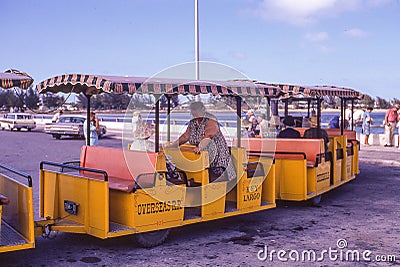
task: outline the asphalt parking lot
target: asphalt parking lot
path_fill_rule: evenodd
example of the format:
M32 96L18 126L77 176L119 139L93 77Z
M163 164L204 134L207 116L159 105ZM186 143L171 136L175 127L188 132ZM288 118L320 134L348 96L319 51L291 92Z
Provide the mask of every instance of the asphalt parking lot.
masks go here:
M50 240L37 237L35 249L0 254L0 266L208 266L375 266L400 265L400 206L399 202L400 176L399 151L367 148L360 151L361 165L361 174L353 181L324 195L320 207L311 207L304 203L279 202L278 208L261 212L173 229L166 243L158 247L147 249L137 247L130 236L104 240L85 235L61 233L54 239ZM35 214L37 218L39 182L39 163L43 160L61 162L79 159L79 151L85 140L68 138L57 140L39 131L25 132L0 131L1 163L17 168L33 176ZM320 262L282 261L274 257L273 261L259 259L267 246L269 250L281 250L292 251L337 249L338 240L346 240L347 249L362 251L370 250L373 256L396 255L396 260L392 262L343 261L338 258L331 260L327 254ZM122 142L117 135L109 134L99 142L101 146L122 147Z

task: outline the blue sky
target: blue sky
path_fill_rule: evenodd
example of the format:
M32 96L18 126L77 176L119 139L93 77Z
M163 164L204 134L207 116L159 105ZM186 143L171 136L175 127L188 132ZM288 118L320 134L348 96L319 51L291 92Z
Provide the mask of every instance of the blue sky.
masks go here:
M400 2L396 0L199 0L200 32L200 60L218 62L239 70L252 79L269 82L311 85L326 84L350 87L371 95L389 98L399 98L400 76ZM66 73L78 73L141 76L151 76L170 66L194 60L194 0L115 0L111 1L87 0L52 1L48 0L0 0L0 33L2 40L0 44L0 70L14 68L26 71L35 78L35 83L50 77Z

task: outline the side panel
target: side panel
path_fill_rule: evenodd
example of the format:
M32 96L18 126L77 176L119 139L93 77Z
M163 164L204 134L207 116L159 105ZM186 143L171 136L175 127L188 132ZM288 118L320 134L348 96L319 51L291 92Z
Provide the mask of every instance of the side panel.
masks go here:
M276 176L280 178L279 185L279 191L278 195L280 199L285 200L294 200L301 201L307 199L307 173L306 160L284 159L276 159L276 162L280 161L280 168L276 170Z
M134 226L134 213L135 211L133 203L134 203L134 194L132 194L116 190L110 190L110 208L109 212L110 216L110 221L133 228Z
M212 182L214 183L207 184L202 186L202 217L206 220L210 220L219 218L223 217L225 209L226 190L227 186L227 182Z
M142 232L158 230L182 225L184 213L183 205L185 202L185 198L186 188L181 186L162 186L160 187L151 188L144 190L145 189L140 189L133 193L134 221L134 228L136 228L138 232Z
M248 178L245 174L239 182L238 189L238 197L239 209L242 211L246 211L254 209L258 209L261 205L262 188L262 184L265 177L258 177Z
M33 203L33 197L32 188L17 182L11 179L6 175L0 174L0 193L4 195L9 199L10 203L7 205L2 206L2 210L0 218L1 224L1 228L8 229L17 235L19 235L23 242L18 241L8 238L2 238L6 235L8 236L9 231L0 232L0 252L10 251L29 248L34 248L34 226ZM4 224L8 224L6 228Z
M108 182L60 173L45 170L41 172L41 216L56 220L56 226L58 231L64 231L68 232L68 225L71 226L70 222L83 226L87 233L100 238L105 238L109 229L109 201ZM77 205L77 214L72 214L64 210L64 204L66 200ZM65 225L64 221L69 221Z
M315 178L316 182L316 191L317 195L321 193L325 192L329 189L330 185L330 167L331 163L329 162L324 162L320 164L315 168L316 176ZM309 181L311 177L308 177Z

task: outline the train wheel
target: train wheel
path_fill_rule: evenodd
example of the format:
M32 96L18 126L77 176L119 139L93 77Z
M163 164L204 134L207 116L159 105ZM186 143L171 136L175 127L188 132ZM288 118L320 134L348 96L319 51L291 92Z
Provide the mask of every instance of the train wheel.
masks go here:
M320 203L322 198L322 195L319 195L314 197L310 200L310 204L313 206L319 206Z
M135 240L139 246L148 248L157 246L163 243L167 238L169 234L170 230L171 229L163 229L165 230L161 230L143 233L138 234L134 234Z

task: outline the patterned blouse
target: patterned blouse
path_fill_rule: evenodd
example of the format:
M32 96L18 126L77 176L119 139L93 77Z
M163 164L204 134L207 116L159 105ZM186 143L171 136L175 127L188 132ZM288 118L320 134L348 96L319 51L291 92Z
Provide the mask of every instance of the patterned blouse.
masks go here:
M205 150L209 153L210 167L221 176L226 169L229 180L234 179L236 176L235 170L231 158L227 143L218 125L218 130L216 134L211 138L211 141L204 150ZM209 113L205 113L203 118L199 124L198 119L193 119L190 121L188 126L189 130L189 137L188 141L190 144L198 146L205 134L205 129L207 124L209 120L213 120L217 121L215 116Z

